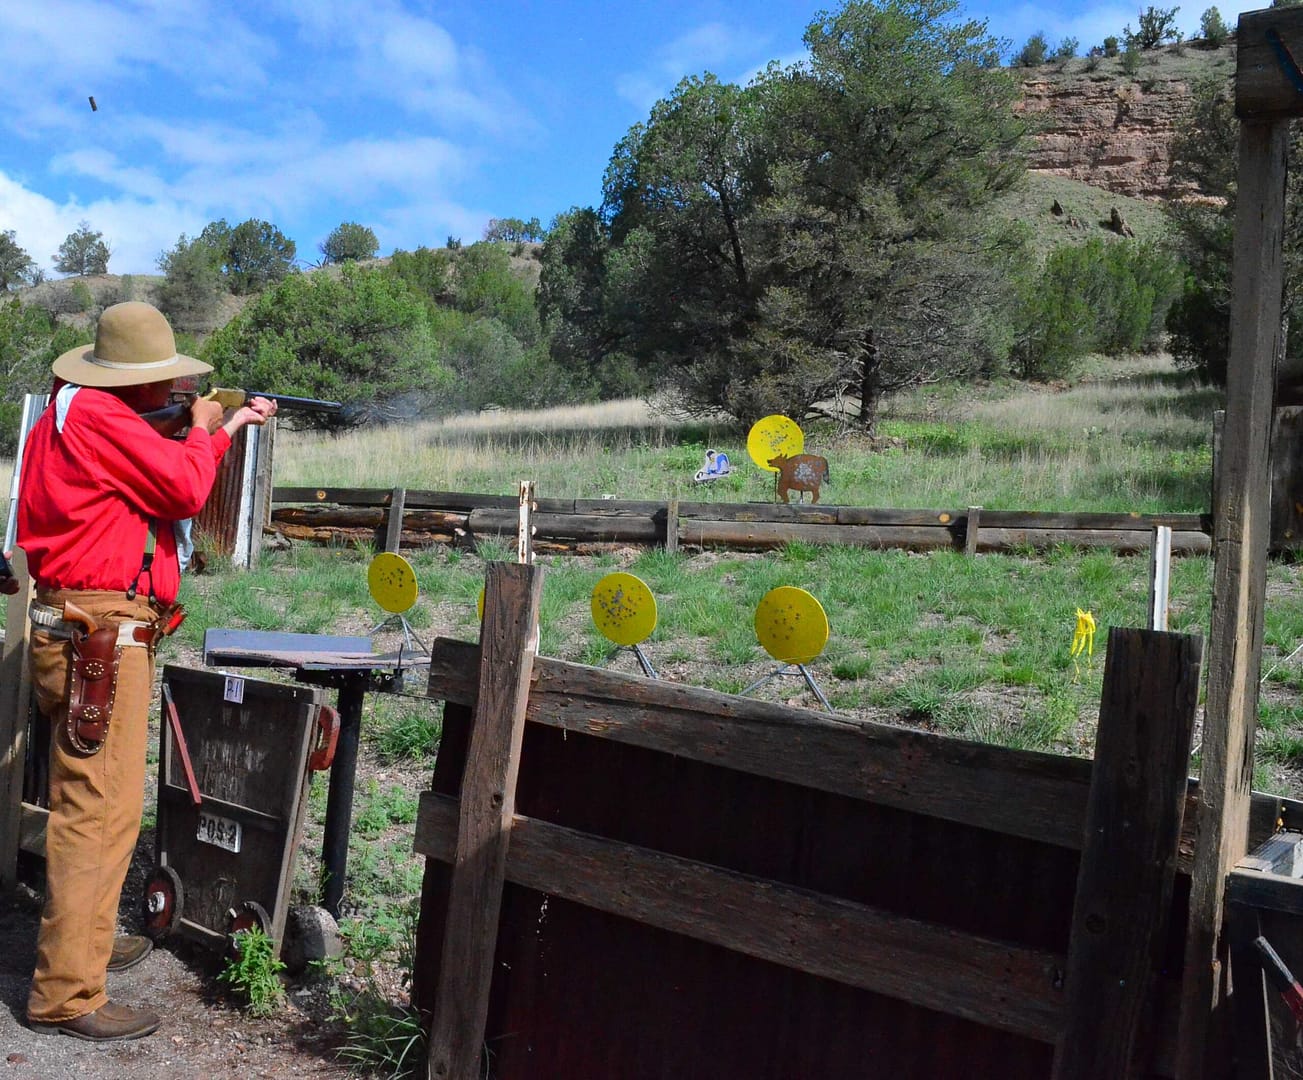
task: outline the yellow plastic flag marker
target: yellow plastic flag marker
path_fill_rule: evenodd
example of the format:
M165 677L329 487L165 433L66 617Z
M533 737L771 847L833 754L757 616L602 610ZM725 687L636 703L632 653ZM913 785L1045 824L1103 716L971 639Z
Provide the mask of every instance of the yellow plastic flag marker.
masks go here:
M1093 640L1096 628L1096 622L1091 612L1076 608L1076 624L1071 646L1070 654L1073 659L1076 677L1080 677L1080 667L1079 658L1084 654L1086 658L1087 670L1089 670L1093 656Z
M623 572L606 574L594 587L591 597L591 611L595 626L610 641L619 646L635 646L651 635L657 623L657 608L655 599L649 587L639 577Z

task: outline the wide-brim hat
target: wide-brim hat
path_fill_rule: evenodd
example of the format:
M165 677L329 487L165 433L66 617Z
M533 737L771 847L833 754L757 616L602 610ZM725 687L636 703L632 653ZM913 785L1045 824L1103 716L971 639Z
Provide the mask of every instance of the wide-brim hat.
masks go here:
M107 307L100 316L94 346L83 345L63 353L52 365L53 374L68 382L87 387L104 388L132 386L206 374L212 370L212 366L200 360L177 352L173 331L162 313L146 302L129 301Z

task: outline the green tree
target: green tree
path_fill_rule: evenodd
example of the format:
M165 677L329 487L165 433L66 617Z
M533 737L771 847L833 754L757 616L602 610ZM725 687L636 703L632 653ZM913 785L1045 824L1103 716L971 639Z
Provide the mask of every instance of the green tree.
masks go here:
M394 251L384 271L403 282L432 309L452 304L451 274L453 259L450 253L445 250L421 247L412 252L401 250Z
M274 225L261 219L249 219L233 227L223 219L207 224L196 241L211 252L212 261L222 275L230 292L244 294L261 290L282 280L293 270L297 246Z
M1031 35L1017 55L1014 62L1017 67L1035 67L1045 63L1048 52L1048 43L1044 33L1039 31Z
M627 354L693 410L722 409L745 421L776 410L800 419L831 398L850 393L862 401L861 420L871 429L881 395L899 387L999 361L1009 302L1003 282L1013 237L993 232L981 209L1022 175L1023 124L1013 114L1017 83L1000 65L1002 43L988 36L982 23L957 21L952 0L854 1L814 22L806 32L807 64L769 70L745 90L708 77L686 80L617 146L606 175L602 215L609 228L601 315L590 323L608 342L603 351ZM543 291L554 288L545 260Z
M18 286L29 284L36 264L16 240L15 230L2 230L0 234L0 292L7 292Z
M532 291L511 269L510 256L502 246L482 241L462 250L453 265L452 284L452 303L458 310L483 318L497 318L525 348L534 345L541 337L541 329Z
M1180 8L1162 9L1151 6L1139 14L1137 31L1132 32L1129 23L1124 29L1124 37L1129 46L1132 42L1141 50L1151 50L1169 41L1176 42L1181 41L1181 34L1175 22Z
M345 222L336 227L319 247L326 263L332 264L376 258L379 248L379 242L373 230L354 222Z
M158 306L168 317L175 329L199 333L213 329L219 312L221 299L226 292L212 248L198 237L190 241L183 233L175 246L159 256L157 266L165 278L158 290Z
M1079 47L1079 40L1074 37L1065 37L1054 50L1051 55L1051 59L1057 61L1065 61L1076 57Z
M22 398L29 393L47 393L51 384L50 364L62 352L88 340L85 330L77 330L53 319L45 309L12 298L0 302L0 455L11 456L15 452Z
M1119 52L1119 39L1115 36L1110 35L1105 37L1102 45L1103 55L1107 57L1116 57Z
M1208 48L1219 48L1226 43L1230 35L1230 31L1217 7L1213 6L1208 9L1202 14L1200 24L1200 37Z
M106 273L111 252L109 247L104 241L101 232L91 230L88 222L82 221L76 230L67 236L53 257L54 267L59 273L82 276Z
M528 242L538 242L546 239L546 231L536 216L527 221L517 218L491 218L485 229L483 239L487 241Z
M338 278L326 274L291 275L257 297L239 316L211 336L203 349L203 358L214 365L214 378L233 385L255 386L289 394L339 400L350 405L349 417L355 422L393 419L446 404L451 381L449 373L438 361L424 305L402 282L378 268L346 265Z

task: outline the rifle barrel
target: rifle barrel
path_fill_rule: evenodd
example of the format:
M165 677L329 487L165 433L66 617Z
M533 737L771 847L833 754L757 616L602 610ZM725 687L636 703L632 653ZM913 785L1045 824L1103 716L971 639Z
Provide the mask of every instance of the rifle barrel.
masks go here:
M246 391L246 398L262 397L275 401L279 407L308 411L333 413L341 411L343 407L342 403L315 399L255 391Z

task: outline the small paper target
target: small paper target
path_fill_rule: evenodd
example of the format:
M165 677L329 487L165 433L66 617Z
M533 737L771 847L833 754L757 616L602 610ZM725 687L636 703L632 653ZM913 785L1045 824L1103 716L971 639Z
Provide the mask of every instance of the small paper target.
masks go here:
M616 572L605 576L594 587L591 599L592 617L597 628L607 639L620 646L633 646L645 640L654 630L657 620L657 611L655 599L648 586L640 579L628 573Z
M763 470L777 472L778 468L769 464L770 459L780 455L791 457L802 453L804 445L803 433L798 424L785 415L774 414L757 421L750 430L747 440L747 450L754 463Z
M383 610L396 614L409 610L416 602L418 591L416 575L410 563L399 554L388 552L375 555L369 566L367 577L370 595Z
M814 596L800 588L784 586L773 589L762 598L755 612L755 630L760 644L772 658L786 664L808 664L821 653L829 637L829 624L823 608Z

